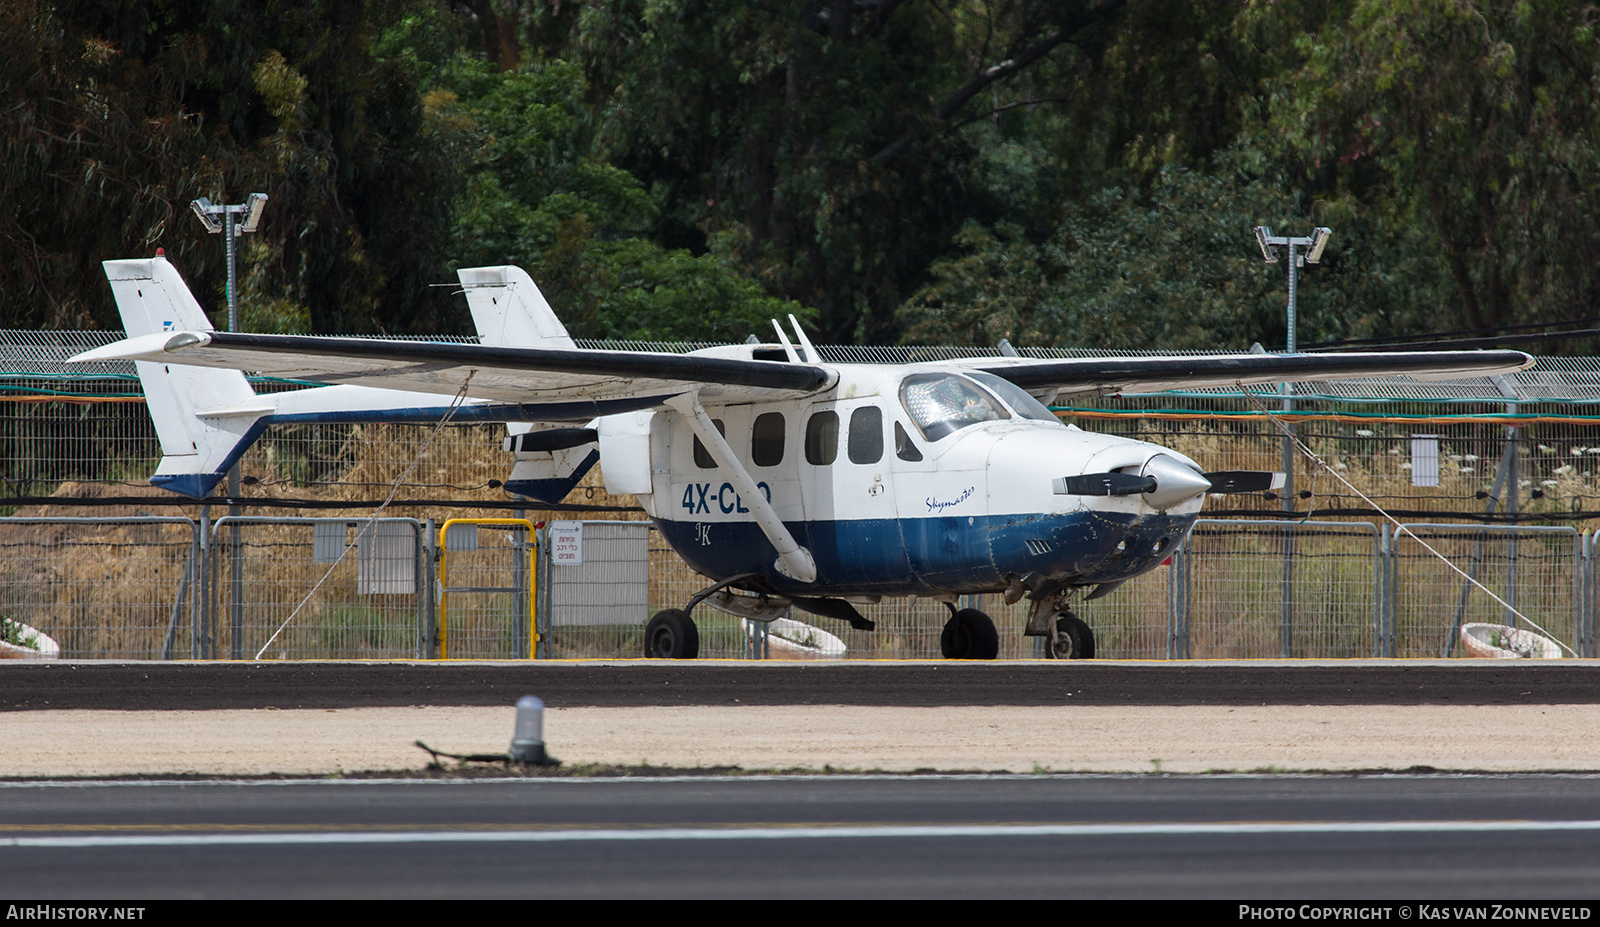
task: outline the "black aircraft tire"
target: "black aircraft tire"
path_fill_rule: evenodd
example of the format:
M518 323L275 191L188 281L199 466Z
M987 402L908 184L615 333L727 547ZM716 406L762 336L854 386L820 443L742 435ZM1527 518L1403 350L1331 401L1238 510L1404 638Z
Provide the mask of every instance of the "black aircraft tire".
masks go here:
M1087 624L1070 612L1064 612L1057 618L1055 634L1046 640L1045 655L1047 659L1093 659L1095 655L1095 643L1093 631Z
M998 632L992 620L984 613L975 609L964 609L955 613L944 626L940 641L942 655L948 659L963 659L992 660L997 658L999 647Z
M699 643L697 626L684 610L666 609L657 613L647 625L644 634L644 657L651 658L693 659L698 656Z

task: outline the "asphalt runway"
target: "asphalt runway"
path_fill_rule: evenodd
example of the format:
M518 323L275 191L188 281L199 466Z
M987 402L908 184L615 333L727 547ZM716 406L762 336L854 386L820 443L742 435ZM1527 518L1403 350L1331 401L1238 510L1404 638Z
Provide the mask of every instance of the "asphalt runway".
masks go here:
M1013 775L658 778L0 782L0 868L17 901L166 898L418 898L1075 897L1269 899L1478 898L1551 900L1589 895L1600 881L1600 777L1592 775ZM935 746L954 712L987 712L999 728L968 722L964 728L992 748L1024 732L1045 732L1081 763L1090 745L1107 743L1103 711L1206 725L1215 744L1225 717L1256 716L1270 757L1297 755L1278 741L1323 742L1335 715L1370 744L1407 734L1391 717L1456 712L1542 725L1544 713L1578 716L1600 703L1600 664L1463 661L1229 663L936 663L754 664L741 662L495 663L0 663L0 705L16 752L32 717L47 723L38 745L76 738L92 753L149 718L171 717L148 736L166 751L211 717L287 732L274 718L329 729L343 715L406 708L409 718L378 732L405 748L416 725L430 718L495 710L482 742L503 750L514 698L533 691L555 709L605 713L585 729L595 738L633 718L706 732L740 718L806 704L872 715L853 736L892 740L888 716L909 711L931 720ZM1153 735L1162 752L1126 747L1145 770L1150 756L1175 757L1165 727ZM1422 745L1377 768L1405 769L1433 748ZM401 765L342 765L343 769L397 769L422 762L413 747ZM593 752L569 722L562 748ZM1206 760L1196 768L1283 768ZM473 743L462 723L450 722L454 738ZM817 757L845 734L817 741ZM1588 762L1530 768L1594 769ZM740 744L777 735L747 731ZM77 734L57 726L82 717Z
M0 784L0 867L13 902L190 898L954 898L1095 897L1260 900L1363 899L1535 900L1545 906L1591 896L1600 879L1600 778L1589 776L1125 776L859 777L415 781Z
M1499 705L1600 704L1600 661L1422 661L1144 662L1046 661L967 663L951 661L818 663L642 660L610 662L214 662L0 661L0 711L85 709L134 711L511 705L521 694L536 693L553 707L611 707L755 705L968 706Z

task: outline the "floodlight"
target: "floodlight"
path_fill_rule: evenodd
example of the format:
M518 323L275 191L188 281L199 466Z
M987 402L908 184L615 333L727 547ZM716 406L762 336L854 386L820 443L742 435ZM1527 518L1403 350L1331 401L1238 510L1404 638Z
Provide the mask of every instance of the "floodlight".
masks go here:
M1276 263L1278 259L1274 250L1268 239L1272 237L1272 228L1264 226L1257 226L1254 230L1258 243L1264 259L1267 263Z
M202 197L193 201L191 205L193 210L205 226L208 232L213 234L220 233L222 229L222 223L217 211L208 198Z
M246 206L246 216L242 225L236 227L236 234L242 234L253 233L257 230L268 196L262 193L251 193L248 198Z
M1306 256L1307 263L1315 264L1319 262L1325 247L1331 235L1331 229L1324 227L1317 227L1312 233L1308 252Z

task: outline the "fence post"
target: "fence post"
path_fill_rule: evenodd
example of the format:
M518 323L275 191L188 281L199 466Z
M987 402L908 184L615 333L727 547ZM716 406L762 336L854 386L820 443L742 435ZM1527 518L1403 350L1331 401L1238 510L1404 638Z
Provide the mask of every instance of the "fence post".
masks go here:
M1384 573L1385 557L1389 540L1389 530L1387 522L1379 523L1379 533L1375 540L1374 575L1373 658L1385 657L1385 615L1384 602L1385 578Z
M1592 600L1594 580L1593 549L1594 536L1589 529L1584 529L1578 540L1577 585L1577 614L1576 649L1579 657L1594 657L1593 637L1594 631L1594 609Z
M214 636L216 597L216 559L212 523L207 510L201 517L203 543L205 544L204 603L199 617L200 623L195 636L196 659L215 659Z
M1398 527L1390 532L1384 577L1386 585L1384 597L1384 607L1386 615L1386 656L1392 658L1398 657L1398 594L1399 578L1398 573L1400 532Z
M424 523L423 534L419 544L419 574L421 578L421 594L418 602L416 655L418 659L430 659L433 655L433 642L435 615L435 582L437 531L435 519L429 516Z
M1285 525L1282 529L1283 537L1282 542L1281 633L1281 657L1286 658L1293 658L1294 592L1294 559L1295 539L1293 527ZM1289 506L1289 489L1285 487L1285 504ZM1286 449L1285 460L1292 460Z
M513 626L513 651L520 656L530 654L529 634L537 634L536 629L529 628L525 619L529 610L529 572L524 555L528 552L526 530L519 527L511 530L511 546L517 553L513 563L512 587L516 590L512 595L512 613L517 617ZM524 519L526 515L525 509L512 509L512 518Z
M1177 624L1177 589L1181 567L1182 546L1171 555L1169 561L1167 599L1167 623L1166 659L1175 659Z
M198 562L198 551L191 521L191 541L190 550L173 604L167 629L164 635L160 659L165 660L172 660L172 652L175 645L178 628L181 621L185 598L188 597L191 587L198 578L195 572Z
M1167 659L1190 659L1191 653L1189 623L1191 553L1187 539L1173 555L1169 570Z
M542 658L549 659L555 656L553 647L551 604L553 600L552 573L550 557L549 527L546 523L536 529L535 576L535 622L539 635L539 639L535 654L536 659Z

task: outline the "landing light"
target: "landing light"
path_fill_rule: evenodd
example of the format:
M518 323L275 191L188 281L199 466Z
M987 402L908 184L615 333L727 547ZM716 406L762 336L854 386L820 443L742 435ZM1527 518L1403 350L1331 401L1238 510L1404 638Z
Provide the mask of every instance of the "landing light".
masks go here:
M1272 237L1272 228L1265 226L1257 226L1254 230L1258 243L1264 259L1267 263L1274 263L1278 261L1275 250L1267 240Z
M1312 232L1309 250L1305 258L1307 263L1314 264L1319 263L1324 249L1331 235L1331 229L1324 227L1318 227Z

